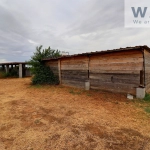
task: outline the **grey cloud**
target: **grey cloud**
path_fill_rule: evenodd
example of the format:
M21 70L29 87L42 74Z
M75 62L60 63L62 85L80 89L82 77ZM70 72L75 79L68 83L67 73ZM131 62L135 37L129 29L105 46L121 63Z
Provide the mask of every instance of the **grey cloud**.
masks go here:
M27 40L29 36L29 32L26 28L24 24L24 22L21 22L23 18L20 20L18 20L16 16L14 16L12 12L6 8L2 6L0 6L0 41L0 59L4 59L5 56L9 62L9 59L13 61L14 59L14 61L17 59L13 56L19 57L26 49L23 47L28 47L28 42ZM4 54L6 55L1 55Z
M115 0L117 1L111 0L107 0L104 2L97 0L93 0L91 5L89 4L90 5L82 4L84 5L83 9L82 6L79 10L78 17L79 15L78 19L70 25L69 25L68 29L69 28L68 34L72 35L71 36L75 34L82 34L86 33L95 32L99 30L105 30L119 28L117 27L123 26L124 21L123 4L119 2L121 1L119 0Z
M93 51L104 50L122 47L139 45L150 45L150 41L149 37L150 29L130 29L124 28L124 2L119 0L107 0L103 1L97 0L64 0L66 1L58 0L31 0L15 0L11 1L7 0L1 0L0 3L0 61L24 61L29 59L35 50L35 47L42 44L44 48L45 47L51 46L51 48L56 49L63 51L67 51L71 54L78 53Z
M5 8L1 6L0 7L0 17L1 19L0 24L0 28L3 32L7 32L12 33L21 34L25 36L26 36L28 32L25 28L22 22L20 21L22 20L16 20L18 19L14 16L13 16L12 12Z

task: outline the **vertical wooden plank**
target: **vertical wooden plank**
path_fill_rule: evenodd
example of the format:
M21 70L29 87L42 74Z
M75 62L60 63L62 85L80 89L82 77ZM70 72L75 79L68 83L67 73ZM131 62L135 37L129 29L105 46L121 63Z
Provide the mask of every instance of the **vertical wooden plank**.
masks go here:
M145 68L144 66L145 70L144 69L145 73L144 71L145 76L145 80L146 92L149 92L150 88L150 52L146 50L144 50L144 62Z
M61 60L59 58L58 63L58 70L60 85L62 81L61 80Z
M144 86L144 71L142 70L140 70L140 85Z

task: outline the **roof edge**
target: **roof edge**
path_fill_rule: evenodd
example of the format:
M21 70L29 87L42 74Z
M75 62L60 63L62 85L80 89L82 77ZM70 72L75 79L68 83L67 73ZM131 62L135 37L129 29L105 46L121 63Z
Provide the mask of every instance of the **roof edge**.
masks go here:
M132 47L121 48L117 49L107 50L100 51L90 52L78 54L69 55L63 56L56 58L46 58L41 61L55 60L63 58L66 58L80 56L85 56L89 55L98 54L110 53L124 51L133 50L144 49L148 51L149 52L150 52L150 48L146 45L142 46L138 46Z

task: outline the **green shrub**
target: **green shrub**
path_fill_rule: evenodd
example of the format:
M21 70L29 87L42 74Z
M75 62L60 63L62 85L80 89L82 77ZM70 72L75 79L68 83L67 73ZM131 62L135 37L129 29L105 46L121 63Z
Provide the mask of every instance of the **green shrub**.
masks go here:
M0 78L4 78L6 73L4 71L0 71Z
M146 93L146 94L143 100L148 101L150 102L150 94Z
M32 79L32 83L35 84L59 84L59 80L58 77L55 76L49 67L43 65L39 65L37 69L37 71L34 75Z
M49 46L47 49L43 49L42 51L42 45L38 47L36 47L36 51L29 61L28 60L28 64L30 67L31 65L30 70L33 75L32 82L34 84L59 84L59 80L58 77L55 76L52 71L48 66L46 66L42 60L45 58L55 58L60 56L60 51L56 50L52 50Z
M0 78L13 77L18 77L18 75L19 77L17 68L13 68L12 70L11 68L7 74L5 71L0 71Z
M18 77L19 75L18 70L15 68L14 68L10 71L9 75L12 77Z
M150 107L146 107L145 110L145 112L150 113Z

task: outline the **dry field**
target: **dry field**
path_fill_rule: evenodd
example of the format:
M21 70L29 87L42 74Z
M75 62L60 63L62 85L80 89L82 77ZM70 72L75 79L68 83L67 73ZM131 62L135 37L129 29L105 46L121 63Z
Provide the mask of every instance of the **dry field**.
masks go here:
M61 86L31 86L30 78L26 78L22 79L0 79L0 150L77 150L146 150L150 150L150 115L143 110L145 102L127 100L125 95L121 94L115 94L98 91L87 91Z

